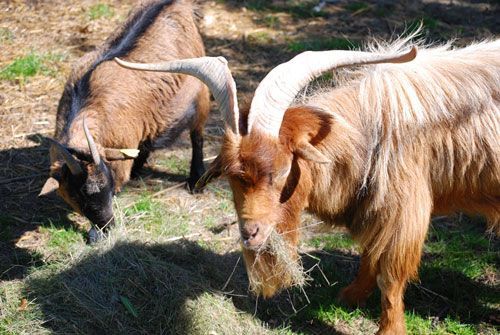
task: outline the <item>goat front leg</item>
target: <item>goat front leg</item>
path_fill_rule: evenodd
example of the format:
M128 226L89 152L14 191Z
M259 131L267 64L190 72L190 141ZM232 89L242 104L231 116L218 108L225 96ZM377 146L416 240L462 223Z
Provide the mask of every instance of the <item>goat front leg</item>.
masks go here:
M339 296L339 300L351 307L363 307L366 303L366 301L376 287L376 265L372 264L368 255L364 253L361 258L360 267L357 275L354 281L340 292Z
M190 191L194 192L196 183L205 172L205 168L203 160L203 136L201 130L193 129L190 134L192 145L192 155L190 171L190 175L188 181L188 186Z
M205 167L203 161L203 146L204 142L203 137L203 131L210 109L210 105L209 92L207 87L204 85L198 94L196 102L196 116L191 129L190 135L192 146L192 155L190 171L188 182L189 191L193 192L201 191L194 188L197 182L205 172Z

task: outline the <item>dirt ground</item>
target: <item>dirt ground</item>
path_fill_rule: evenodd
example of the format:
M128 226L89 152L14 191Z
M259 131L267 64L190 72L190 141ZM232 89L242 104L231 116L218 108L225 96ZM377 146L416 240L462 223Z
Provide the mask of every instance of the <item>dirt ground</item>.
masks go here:
M46 236L39 232L39 227L49 224L87 226L86 220L72 213L68 206L56 197L38 199L37 195L48 174L48 139L54 131L56 107L72 63L85 53L96 49L126 16L135 1L99 0L64 1L52 0L7 0L0 2L0 69L4 69L15 60L31 53L43 55L43 70L30 77L0 80L0 235L0 280L22 278L33 263L38 261L30 251L45 243ZM310 9L319 1L200 1L200 11L203 16L200 27L208 55L227 57L238 87L238 98L244 103L249 101L258 83L270 69L303 50L362 45L372 37L388 39L421 22L424 26L424 38L429 41L441 42L454 38L459 46L475 40L500 36L500 8L497 1L467 1L445 0L405 1L388 0L356 2L341 0L326 4L320 13L315 13ZM145 189L157 192L179 184L186 175L170 170L160 162L167 155L189 158L190 144L185 133L171 149L155 153L139 180L132 181L124 194L140 194ZM206 130L207 136L206 157L216 155L221 132L220 116L214 103ZM189 202L194 200L182 187L178 187L157 196ZM113 14L96 19L89 16L89 8L103 2L112 8ZM207 192L195 198L205 206L209 206L213 195ZM229 224L235 217L229 215L221 220ZM211 237L210 232L200 232L205 237Z

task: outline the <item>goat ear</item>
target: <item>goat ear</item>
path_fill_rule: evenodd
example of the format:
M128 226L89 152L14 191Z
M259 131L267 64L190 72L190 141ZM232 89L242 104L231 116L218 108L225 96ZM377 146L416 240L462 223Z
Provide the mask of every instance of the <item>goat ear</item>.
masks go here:
M196 192L201 190L209 183L213 180L221 176L222 172L222 166L220 156L217 156L213 162L212 162L207 170L200 178L196 183L193 191Z
M306 141L302 141L304 142L299 143L296 148L295 147L294 153L301 158L306 160L322 164L327 164L331 163L331 160L329 159L311 144Z
M51 177L49 177L42 188L38 196L44 196L53 192L59 188L59 183L55 178Z

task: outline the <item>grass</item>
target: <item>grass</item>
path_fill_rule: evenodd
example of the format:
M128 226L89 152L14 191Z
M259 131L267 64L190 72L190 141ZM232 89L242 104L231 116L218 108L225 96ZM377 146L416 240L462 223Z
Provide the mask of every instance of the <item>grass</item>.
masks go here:
M349 235L342 233L331 233L327 234L322 234L311 238L307 243L309 245L317 249L350 249L355 248L356 244L350 237Z
M322 50L346 50L355 49L359 47L360 43L357 41L344 38L328 37L330 38L313 38L305 40L292 41L288 43L288 49L293 52L297 52L297 53L309 50L315 51Z
M154 236L160 237L171 236L181 236L189 233L189 214L183 211L179 211L177 207L170 208L152 198L147 194L143 194L139 198L133 205L133 206L124 210L124 215L126 219L134 220L135 224L139 226L138 228Z
M9 29L5 27L0 27L0 44L6 44L12 42L14 39L14 33Z
M177 174L188 175L189 173L190 166L188 165L190 164L188 159L184 159L179 157L175 155L171 155L164 158L162 158L157 161L157 165L164 167L168 172L169 173L173 174Z
M58 73L58 63L66 57L61 54L52 53L40 54L35 52L31 52L25 56L19 57L13 60L11 63L0 70L0 80L23 80L26 78L35 76L39 74L54 76Z
M103 18L110 18L114 16L114 12L112 8L108 5L106 4L100 3L90 7L88 11L88 17L92 20L97 20Z
M117 200L118 223L107 240L93 247L85 246L81 231L49 221L40 231L48 237L41 251L44 261L31 268L24 279L0 282L0 334L47 333L74 333L77 328L98 334L104 328L112 334L137 332L142 333L174 332L178 334L309 334L303 326L313 324L326 332L332 329L351 334L375 333L380 312L378 291L368 301L367 307L353 310L344 307L334 299L342 288L354 277L358 263L357 248L348 235L341 233L315 235L303 243L315 249L303 257L304 266L314 280L305 287L307 298L300 289L292 289L269 301L259 301L256 309L255 300L247 294L248 280L239 255L236 235L229 242L222 242L216 232L210 239L178 240L171 242L171 238L211 229L221 224L221 218L233 212L230 192L223 181L210 185L205 192L211 199L209 209L201 215L193 216L192 202L178 202L175 195L170 202L155 198L151 192L129 193ZM498 273L496 266L499 261L498 246L484 235L481 221L465 219L444 220L438 218L430 230L420 273L420 281L409 286L406 296L406 322L409 334L495 334L494 326L484 321L499 308L500 294L484 277L489 273ZM23 298L27 298L28 306L22 312L18 310Z

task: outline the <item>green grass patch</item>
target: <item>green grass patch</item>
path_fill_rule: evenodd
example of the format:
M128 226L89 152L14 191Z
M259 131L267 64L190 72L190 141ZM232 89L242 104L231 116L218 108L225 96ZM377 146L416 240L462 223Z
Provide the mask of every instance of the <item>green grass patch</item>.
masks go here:
M331 305L332 306L325 307L321 306L317 312L317 316L318 320L331 324L335 324L340 321L344 321L349 324L353 324L356 319L363 317L363 313L360 309L356 309L351 311L349 309L340 307L339 306Z
M17 58L10 64L3 68L0 72L0 79L13 80L19 78L24 78L34 76L41 72L43 65L43 58L39 55L35 53L30 53L29 55L22 57Z
M64 55L55 53L39 54L33 52L25 56L16 58L14 61L0 70L0 79L7 80L14 80L18 79L20 80L40 74L52 76L55 76L58 72L57 66L60 61L64 59Z
M430 229L429 235L424 250L430 256L428 261L424 264L429 267L437 267L459 272L472 279L478 278L489 268L494 268L500 259L498 252L494 250L492 245L483 232L481 232L473 224L464 229L462 226L454 226L443 228L442 226L436 225Z
M148 194L143 194L134 204L134 205L124 210L124 214L128 221L130 221L129 225L141 230L145 233L156 238L172 236L181 236L189 233L189 227L190 217L188 213L170 208L164 204L151 198Z
M330 233L326 234L319 235L314 237L307 242L307 244L315 248L328 249L350 249L356 246L355 242L351 238L348 234L342 233Z
M358 41L352 40L345 38L313 38L308 40L294 41L288 43L288 49L293 52L302 52L310 50L312 51L327 50L349 50L359 48L360 44Z
M42 234L47 234L49 238L47 243L43 247L43 253L45 257L49 257L54 260L55 259L60 260L71 255L79 252L80 250L85 248L85 242L81 232L77 231L74 227L62 227L51 222L48 225L39 227Z
M189 160L178 157L174 155L172 155L165 158L158 159L157 161L157 165L164 167L168 170L169 173L176 174L186 175L189 174L190 167L190 163Z
M110 18L114 16L114 12L113 10L109 5L100 3L90 7L88 11L88 16L91 20L95 20L103 18Z
M425 318L412 312L405 312L405 320L408 333L418 335L446 335L450 334L459 335L473 335L477 334L477 330L472 326L463 324L456 320L450 318L446 318L441 321L435 318Z

